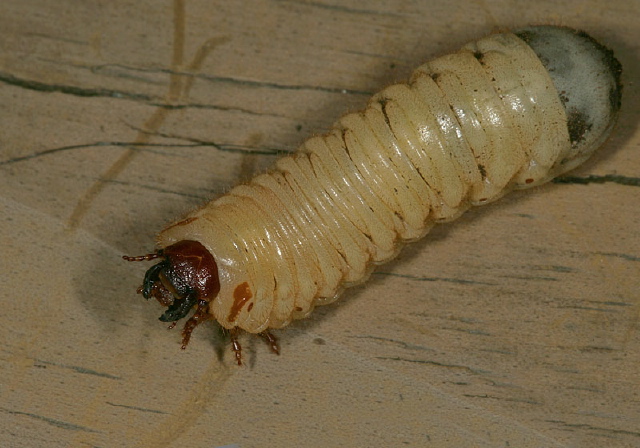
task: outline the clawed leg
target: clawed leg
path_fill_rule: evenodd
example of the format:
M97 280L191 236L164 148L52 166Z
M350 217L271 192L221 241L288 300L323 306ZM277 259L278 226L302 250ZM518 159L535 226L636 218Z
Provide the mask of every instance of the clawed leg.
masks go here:
M229 330L232 347L238 366L242 366L242 354L241 356L242 349L240 344L238 340L239 329L240 328L236 327L230 330Z
M182 331L182 344L181 348L186 349L190 339L192 333L195 328L202 322L212 318L212 316L207 312L208 308L208 302L201 300L198 304L196 311L193 315L185 324ZM170 329L175 326L176 322L175 322L169 327Z
M273 352L278 355L280 354L277 338L271 333L267 330L259 334L267 343L272 351Z
M240 367L242 364L242 348L239 342L238 338L240 330L237 326L229 331L232 350L234 352L237 363ZM279 355L280 353L277 338L271 333L267 330L259 334L268 344L272 352Z
M183 328L182 333L182 344L181 348L185 350L189 342L192 333L195 328L202 322L212 318L212 316L208 314L207 310L208 304L206 301L200 301L196 311L192 317L188 319ZM176 327L178 320L172 322L168 328L170 330Z

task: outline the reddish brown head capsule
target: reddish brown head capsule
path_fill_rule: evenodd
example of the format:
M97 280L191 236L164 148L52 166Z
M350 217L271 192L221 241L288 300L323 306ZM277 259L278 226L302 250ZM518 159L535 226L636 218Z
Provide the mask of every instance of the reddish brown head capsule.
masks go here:
M160 303L168 308L159 319L165 322L174 322L186 316L193 307L197 305L196 313L186 323L183 332L183 349L187 345L191 332L199 323L212 317L208 312L208 304L220 292L220 285L217 265L211 253L199 242L188 240L184 240L160 250L155 253L137 257L123 256L126 261L146 261L161 257L162 261L148 269L139 292L147 299L153 297Z

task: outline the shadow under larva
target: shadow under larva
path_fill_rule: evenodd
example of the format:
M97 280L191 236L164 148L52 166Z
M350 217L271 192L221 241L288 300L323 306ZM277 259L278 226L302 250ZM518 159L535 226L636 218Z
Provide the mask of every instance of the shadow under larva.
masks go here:
M270 171L236 187L160 231L155 254L124 258L130 261L160 260L148 270L138 291L147 299L153 297L167 308L159 320L175 324L196 308L182 330L182 348L187 347L193 329L203 321L214 320L229 331L237 364L243 363L238 334L241 330L261 335L276 354L280 350L270 329L285 327L294 319L307 317L316 305L332 303L345 288L366 281L374 266L393 259L404 244L422 238L434 224L455 219L471 206L488 204L514 189L540 185L584 162L606 139L614 126L621 103L620 65L611 52L585 33L564 27L540 26L492 35L470 43L457 52L430 61L417 68L407 83L392 85L373 96L364 111L344 115L329 133L309 139L292 155L281 158Z

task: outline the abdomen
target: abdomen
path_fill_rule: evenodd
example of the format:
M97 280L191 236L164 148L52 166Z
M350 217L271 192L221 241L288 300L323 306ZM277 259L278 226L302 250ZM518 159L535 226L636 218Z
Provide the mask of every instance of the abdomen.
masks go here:
M581 163L601 144L610 131L620 103L619 66L609 51L584 34L566 28L534 27L514 33L497 34L467 45L457 53L435 59L418 68L408 83L389 86L372 98L364 111L343 116L328 134L308 139L295 154L278 160L273 170L235 188L161 232L157 240L161 248L182 240L197 240L211 252L218 265L221 292L208 308L224 328L239 327L254 333L281 326L309 314L315 305L332 302L345 287L365 281L374 265L392 259L404 243L423 237L434 223L452 220L471 206L489 203L515 188L525 188L541 184ZM595 87L584 85L584 76L595 80Z

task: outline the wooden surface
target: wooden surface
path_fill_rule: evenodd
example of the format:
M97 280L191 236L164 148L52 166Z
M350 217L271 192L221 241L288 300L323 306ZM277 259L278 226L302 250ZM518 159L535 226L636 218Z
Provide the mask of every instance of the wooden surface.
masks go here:
M640 447L640 197L639 2L626 0L554 1L374 1L275 1L83 1L4 0L0 4L0 117L1 265L0 447L295 447L368 446L499 447ZM180 351L178 332L157 321L162 308L134 294L148 265L122 262L119 255L153 251L153 237L167 222L273 163L277 150L292 151L303 139L327 129L342 113L362 107L371 93L406 77L418 64L495 30L545 22L583 28L615 50L624 67L624 102L616 132L598 154L572 175L617 176L628 183L553 184L512 195L494 205L471 211L454 223L436 227L426 239L405 249L396 262L380 267L367 285L348 291L337 304L317 310L311 317L279 332L282 356L271 355L262 341L243 336L247 366L235 367L227 340L210 324L197 329L188 350Z

